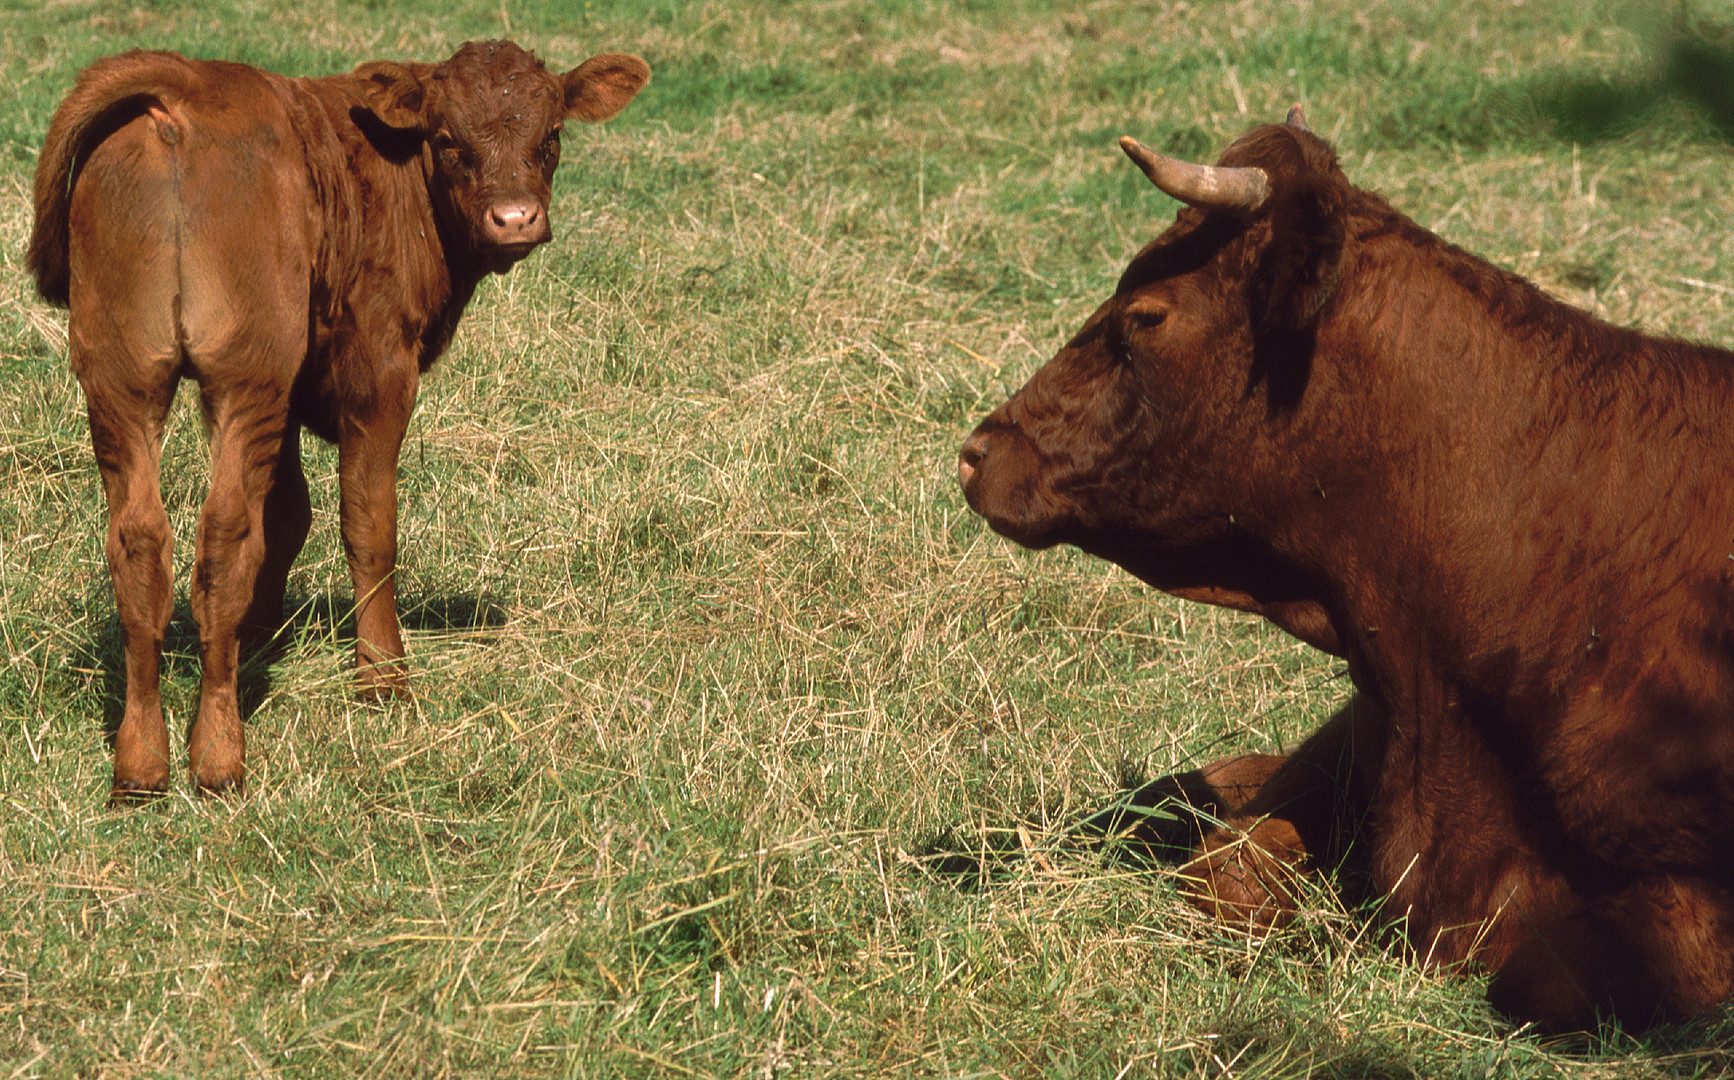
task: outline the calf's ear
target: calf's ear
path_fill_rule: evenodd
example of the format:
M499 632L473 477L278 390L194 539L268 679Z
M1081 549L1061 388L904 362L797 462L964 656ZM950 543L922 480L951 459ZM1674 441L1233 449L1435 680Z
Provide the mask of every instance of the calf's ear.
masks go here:
M593 57L562 77L566 115L584 122L595 123L611 119L626 107L647 83L650 76L649 66L640 58L629 54L605 53Z
M369 110L383 123L392 128L403 130L419 130L425 126L426 108L426 90L418 76L403 64L375 60L358 66L353 73L361 82Z

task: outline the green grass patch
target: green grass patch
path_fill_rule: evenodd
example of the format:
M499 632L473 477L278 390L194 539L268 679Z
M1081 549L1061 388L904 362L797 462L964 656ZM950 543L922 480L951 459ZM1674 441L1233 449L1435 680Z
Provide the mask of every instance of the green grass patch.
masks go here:
M1249 618L1174 602L1075 552L1022 553L989 534L962 503L952 475L961 438L1067 338L1174 210L1118 154L1120 132L1202 159L1299 100L1353 177L1449 238L1606 317L1668 334L1734 341L1726 19L1708 7L1660 15L1615 0L1291 5L874 0L794 4L601 0L371 3L71 1L0 9L0 878L0 1071L16 1076L611 1076L1710 1077L1734 1070L1727 1014L1648 1036L1549 1046L1494 1019L1474 982L1436 978L1323 888L1296 929L1262 942L1232 936L1189 911L1166 876L1063 850L1057 833L1134 777L1298 740L1347 694L1342 668ZM175 796L133 812L108 812L105 725L120 700L119 640L101 547L105 518L60 314L38 303L20 269L36 145L79 66L111 51L155 46L320 74L375 57L438 59L466 39L512 35L561 66L608 48L638 51L655 67L653 83L616 123L570 131L553 211L558 239L507 278L488 282L424 392L403 453L401 600L419 700L380 707L349 694L350 590L337 531L333 451L308 444L315 531L293 578L290 646L254 684L248 798L230 806ZM938 835L972 846L1021 821L1045 854L972 891L924 873L918 855ZM197 411L184 393L166 441L164 479L183 596L205 468ZM164 692L177 741L197 702L196 631L182 603L170 641Z

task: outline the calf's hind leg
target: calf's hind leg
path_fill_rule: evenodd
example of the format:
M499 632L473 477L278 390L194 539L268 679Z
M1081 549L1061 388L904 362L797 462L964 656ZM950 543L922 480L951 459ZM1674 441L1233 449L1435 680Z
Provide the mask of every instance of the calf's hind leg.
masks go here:
M199 712L189 740L189 764L199 789L211 793L239 792L244 782L244 733L239 711L237 683L240 631L255 602L255 588L267 559L269 535L263 514L276 477L287 424L287 387L264 382L211 381L204 388L204 403L211 422L211 486L196 529L192 606L200 626L203 664Z
M115 735L111 801L167 791L169 780L169 748L160 695L161 650L173 608L171 566L172 532L160 495L159 471L164 422L175 389L174 374L138 386L120 379L85 376L89 366L82 356L74 356L86 397L93 445L108 506L109 526L105 549L125 644L126 697L123 716ZM126 369L133 376L148 371L148 366Z
M165 422L181 373L183 357L173 319L177 286L173 274L137 272L140 266L161 267L175 227L165 147L148 118L140 116L89 152L74 186L70 206L69 355L86 400L92 443L108 505L109 525L105 549L125 641L126 702L114 740L113 800L165 791L168 785L168 739L160 696L161 649L173 608L171 565L172 533L160 494L159 474Z

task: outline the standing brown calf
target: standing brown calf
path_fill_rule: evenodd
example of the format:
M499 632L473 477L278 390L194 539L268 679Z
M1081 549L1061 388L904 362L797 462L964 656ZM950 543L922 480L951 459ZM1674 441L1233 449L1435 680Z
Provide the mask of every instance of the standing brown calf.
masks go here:
M160 650L172 610L171 531L160 497L159 464L164 421L181 377L197 381L211 447L211 486L197 525L191 600L202 634L203 681L188 753L194 780L206 792L241 789L244 745L236 682L239 648L267 642L280 624L287 574L309 531L311 511L298 451L301 427L339 445L342 534L356 594L358 679L364 692L403 694L407 683L395 603L396 463L421 374L441 355L481 277L506 270L550 237L548 201L564 120L604 121L625 107L649 78L648 66L632 55L602 54L561 76L511 42L469 43L441 64L369 62L348 75L298 80L235 64L143 51L110 57L86 69L53 118L35 177L35 225L26 261L44 298L69 307L70 359L84 392L110 519L106 550L126 642L127 703L115 740L114 797L166 790L170 747L159 697Z

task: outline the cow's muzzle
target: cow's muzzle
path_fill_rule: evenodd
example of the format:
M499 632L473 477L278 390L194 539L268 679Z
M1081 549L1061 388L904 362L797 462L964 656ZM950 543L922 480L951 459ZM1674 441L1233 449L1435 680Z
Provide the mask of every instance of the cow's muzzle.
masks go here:
M983 517L996 532L1024 546L1035 548L1049 547L1060 540L1060 523L1050 502L1041 496L1039 455L1015 422L1000 412L986 419L965 441L959 451L957 474L964 496L973 511Z
M548 215L538 202L524 200L497 203L490 207L482 222L481 239L490 247L502 253L517 253L520 258L536 246L549 240L552 235Z
M958 465L958 479L967 496L973 481L979 472L980 466L987 453L987 439L984 433L977 431L968 438L960 449Z

